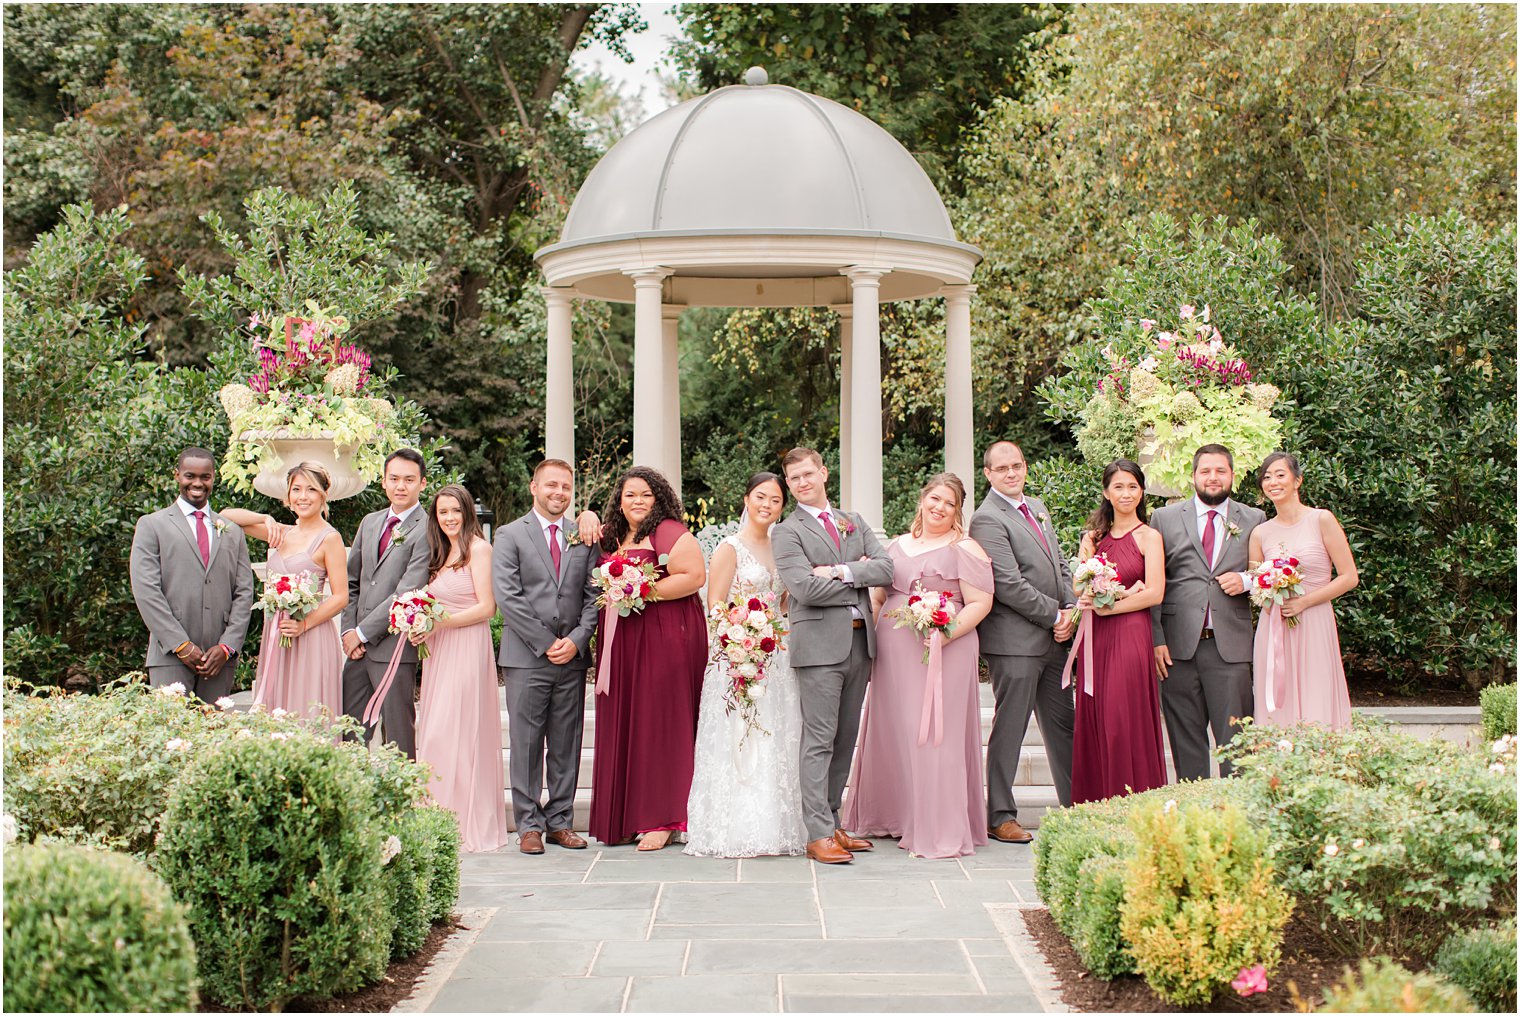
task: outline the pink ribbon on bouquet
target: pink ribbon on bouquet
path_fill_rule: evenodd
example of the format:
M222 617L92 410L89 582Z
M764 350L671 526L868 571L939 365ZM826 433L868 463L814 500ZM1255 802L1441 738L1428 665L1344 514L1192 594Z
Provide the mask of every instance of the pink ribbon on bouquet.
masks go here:
M383 702L395 679L404 650L403 646L398 643L380 683L365 708L362 721L366 727L379 722Z
M606 622L604 626L604 642L601 649L601 658L598 665L595 691L597 695L609 695L613 639L619 617L618 611L610 606L606 611Z
M920 747L927 744L932 717L934 733L933 745L937 747L941 745L943 737L943 637L937 630L930 633L927 655L927 672L920 726L917 743Z
M1286 659L1286 649L1285 644L1287 628L1280 604L1273 603L1266 616L1267 632L1266 661L1265 665L1266 677L1265 701L1268 714L1278 710Z
M1094 680L1092 642L1092 610L1080 610L1081 617L1077 632L1067 661L1062 672L1061 685L1063 689L1071 686L1072 674L1077 656L1084 644L1087 648L1087 652L1083 654L1083 692L1091 698L1094 693Z

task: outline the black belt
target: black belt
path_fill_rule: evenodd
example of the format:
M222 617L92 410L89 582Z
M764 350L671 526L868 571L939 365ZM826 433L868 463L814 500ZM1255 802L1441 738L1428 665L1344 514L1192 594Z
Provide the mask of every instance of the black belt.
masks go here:
M866 626L864 620L859 618L854 618L852 621L852 628L857 629L862 629Z
M1213 629L1209 628L1204 628L1200 634L1200 640L1206 640L1215 638L1215 633Z

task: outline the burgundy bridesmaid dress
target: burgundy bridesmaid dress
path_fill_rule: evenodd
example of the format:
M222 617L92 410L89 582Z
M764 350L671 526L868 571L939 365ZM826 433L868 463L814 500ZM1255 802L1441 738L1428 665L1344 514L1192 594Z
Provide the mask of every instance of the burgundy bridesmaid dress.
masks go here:
M592 836L605 843L619 843L641 833L661 830L684 831L693 770L700 695L707 659L707 634L704 610L696 593L672 600L652 602L641 611L618 619L612 644L608 693L595 695L595 747L589 829ZM688 529L676 520L660 522L652 538L654 550L632 548L625 554L654 563L660 579L668 573L658 562ZM605 651L606 613L604 609L599 627L597 665Z
M1151 615L1147 609L1115 615L1092 617L1093 695L1083 691L1083 661L1079 658L1071 676L1077 691L1071 798L1077 804L1144 791L1166 785L1158 681L1154 674ZM1126 587L1145 577L1145 560L1131 530L1122 537L1104 536L1096 551L1106 555Z

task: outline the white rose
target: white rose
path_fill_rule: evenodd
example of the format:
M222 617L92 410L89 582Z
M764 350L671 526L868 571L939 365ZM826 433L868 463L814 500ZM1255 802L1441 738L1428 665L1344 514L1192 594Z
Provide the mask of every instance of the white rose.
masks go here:
M272 710L271 715L276 718L283 717L289 715L288 711L279 707L277 707Z
M191 742L185 739L178 738L174 738L165 743L165 748L170 751L183 751L191 747Z
M749 611L748 618L748 623L757 629L763 629L768 623L768 618L763 610Z
M741 664L735 668L736 672L742 676L749 678L753 678L758 676L758 666L753 663L746 662Z
M1323 851L1326 856L1335 857L1339 852L1339 846L1332 841L1324 846Z
M235 707L235 702L230 696L224 696L219 698L215 701L215 705L220 709L224 711L232 711Z
M757 701L765 696L765 685L762 683L757 683L750 686L747 690L747 695L750 700Z
M384 842L382 846L382 866L388 865L390 861L400 854L402 847L400 840L396 835L391 835Z
M157 690L159 693L169 697L183 697L186 693L186 686L179 682L174 682Z
M272 740L281 741L290 739L292 735L287 732L274 732L270 735Z

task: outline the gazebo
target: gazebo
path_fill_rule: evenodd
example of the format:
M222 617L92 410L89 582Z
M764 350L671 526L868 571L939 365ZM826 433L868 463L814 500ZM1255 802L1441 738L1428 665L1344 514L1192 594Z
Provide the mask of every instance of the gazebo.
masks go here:
M882 416L879 305L883 302L939 297L946 299L945 466L970 484L974 465L972 421L971 277L982 255L956 238L940 196L912 155L875 122L836 102L768 81L764 69L751 68L742 85L724 87L665 111L625 136L595 165L575 199L558 242L537 252L548 307L545 454L575 462L571 307L576 298L635 304L633 460L663 471L680 491L681 449L677 323L686 307L831 307L841 316L840 504L882 524Z

